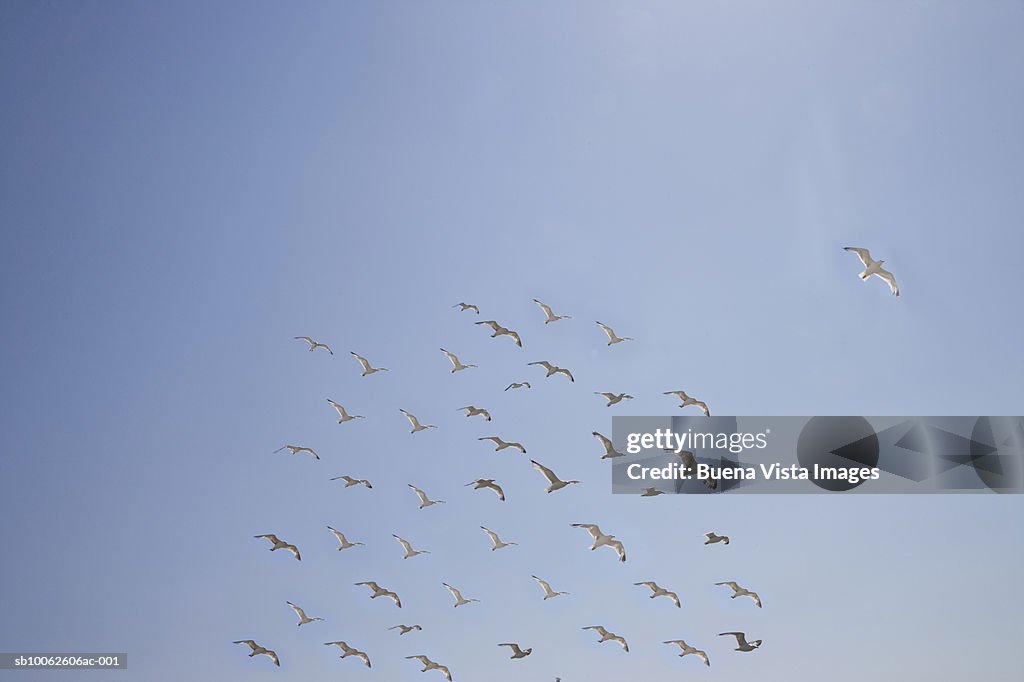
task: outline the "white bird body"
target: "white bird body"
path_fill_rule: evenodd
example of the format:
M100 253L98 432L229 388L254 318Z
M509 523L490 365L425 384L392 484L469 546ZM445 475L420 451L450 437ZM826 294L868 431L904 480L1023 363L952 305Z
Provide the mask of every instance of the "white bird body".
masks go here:
M339 542L338 552L339 551L357 546L364 545L364 542L350 542L343 533L330 526L326 526L335 536Z
M562 374L574 382L574 378L570 370L556 366L545 360L527 363L529 366L538 365L543 367L547 370L546 378L556 374Z
M675 644L683 651L677 656L682 657L692 654L701 658L704 662L706 666L710 666L709 658L706 652L698 649L689 645L683 640L669 640L662 643L669 644Z
M420 501L419 509L438 504L444 504L445 500L431 500L423 490L411 484L407 486L415 492Z
M480 601L479 599L466 599L458 589L446 583L442 583L443 586L447 588L455 600L453 607L456 607Z
M533 467L543 475L547 480L549 484L545 489L545 493L550 493L566 487L571 484L576 484L581 482L577 480L572 480L564 481L558 478L556 474L550 469L534 460L530 460Z
M470 368L475 368L478 366L474 364L463 364L455 354L443 348L439 349L445 354L453 366L451 373Z
M655 581L648 581L644 582L633 583L637 586L647 586L652 592L649 598L653 599L661 596L666 597L673 601L677 608L681 608L681 604L677 593L666 589L660 586Z
M449 669L445 666L432 661L425 655L406 656L405 659L414 659L419 661L424 666L421 672L427 672L431 670L436 670L442 673L447 678L448 682L452 682L452 677Z
M530 648L523 650L518 643L501 643L497 645L510 647L513 653L510 659L519 659L524 658L532 653L532 648Z
M520 450L522 454L526 454L526 449L521 443L504 441L502 438L495 436L490 436L488 437L482 437L477 439L480 441L491 441L496 444L495 452L508 448L514 448Z
M400 599L396 593L380 586L379 584L373 581L365 581L354 584L358 586L366 586L370 588L373 593L370 598L374 599L382 596L392 600L397 607L401 608L402 606Z
M885 260L873 260L868 249L856 247L844 247L845 250L855 253L859 258L866 269L858 275L863 281L867 281L872 275L876 276L883 280L889 287L892 294L897 297L899 296L899 288L892 273L881 267Z
M418 555L431 553L426 550L415 550L408 541L395 534L392 537L398 541L405 551L404 560Z
M730 544L730 540L728 536L719 536L714 531L704 534L707 539L704 543L705 545L722 542L726 545Z
M251 651L249 658L258 655L266 655L273 661L276 666L280 667L280 662L277 654L273 651L262 646L251 640L240 640L232 642L236 644L244 644L250 647Z
M341 405L329 398L327 400L335 409L338 413L340 417L338 421L339 424L358 419L366 418L361 415L351 415L347 412L345 407Z
M474 489L479 489L488 488L495 492L499 499L499 500L504 502L506 500L504 492L500 485L496 484L494 479L478 479L475 481L465 484L467 486L474 486Z
M610 392L595 392L595 395L600 395L606 398L607 402L607 407L610 407L624 400L631 400L635 397L624 393L615 394Z
M759 647L763 641L759 639L749 642L746 639L744 632L733 631L735 632L727 632L719 633L719 636L725 636L730 635L735 637L737 641L736 651L750 652Z
M434 425L422 425L417 418L417 417L403 409L400 409L400 412L405 415L412 426L412 430L409 432L414 434L431 428L438 428Z
M601 625L582 627L583 630L595 630L601 637L598 643L602 643L606 641L614 641L620 644L627 653L629 652L628 644L623 637L609 631Z
M325 646L338 646L344 653L339 657L343 659L352 656L362 659L367 668L372 667L369 657L366 653L348 645L345 641L336 641L332 642L324 643Z
M492 330L491 339L501 335L508 335L513 339L517 346L522 347L522 343L520 335L516 332L505 327L493 320L487 320L473 323L477 325L488 325Z
M367 479L357 479L347 475L343 475L341 476L332 478L329 480L344 480L346 488L358 485L362 485L371 490L373 486Z
M321 343L307 336L298 336L293 339L299 340L303 340L309 344L309 351L312 352L318 348L323 348L329 352L329 354L333 355L333 352L327 344Z
M298 548L294 545L283 541L274 534L261 534L253 537L260 539L266 539L273 544L270 549L271 552L279 549L283 549L291 552L296 559L301 561L301 556Z
M493 545L490 551L495 551L507 547L519 544L515 542L503 542L497 533L483 526L479 526L488 536L492 542Z
M488 410L483 408L478 408L472 405L459 408L459 411L465 410L467 418L479 415L484 417L487 422L491 422L491 416Z
M532 299L540 308L546 317L544 324L549 324L549 323L564 319L571 319L571 316L565 315L555 315L550 307L537 299Z
M569 595L570 593L562 591L557 591L553 590L550 584L546 580L542 579L535 575L531 576L541 587L544 591L545 595L542 600L545 600L562 595Z
M299 626L317 621L323 621L324 619L320 617L308 617L303 609L290 601L285 603L295 612L299 619L297 625Z
M739 597L745 596L750 598L754 601L758 608L762 608L762 604L759 595L742 587L737 583L733 581L726 581L724 582L714 583L718 586L729 586L734 592L731 596L732 599Z
M612 441L598 432L594 431L592 435L599 440L604 448L605 452L601 459L605 459L625 456L624 453L618 452L614 447Z
M631 337L618 337L612 328L598 321L595 323L605 332L609 339L607 345L610 346L625 341L631 341L636 340Z
M605 535L596 524L572 524L572 527L585 528L595 540L589 550L593 551L600 547L605 546L609 547L616 551L621 562L626 562L626 555L623 543L612 535Z
M383 367L375 368L371 364L366 358L354 352L350 352L351 355L356 358L359 363L363 368L361 376L365 377L371 374L383 371L389 371L388 369Z

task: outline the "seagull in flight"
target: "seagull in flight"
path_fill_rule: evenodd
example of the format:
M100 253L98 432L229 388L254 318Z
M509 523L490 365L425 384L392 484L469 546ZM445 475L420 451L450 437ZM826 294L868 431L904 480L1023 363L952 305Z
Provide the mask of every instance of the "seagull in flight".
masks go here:
M681 608L681 604L677 593L668 590L663 588L653 581L647 581L634 583L635 586L647 586L652 592L649 598L653 599L660 596L667 597L673 601L677 608Z
M719 636L725 636L730 635L735 637L738 645L736 651L748 652L752 651L760 646L762 642L760 639L749 642L746 639L744 632L724 632L719 634Z
M346 488L358 485L362 485L369 489L373 488L372 484L367 479L356 479L347 475L343 475L341 476L332 478L329 480L344 480Z
M474 364L463 364L455 354L440 347L440 351L444 353L452 364L453 366L451 373L470 368L475 368L478 366Z
M463 302L460 302L451 307L456 307L460 308L460 312L464 312L467 310L473 310L478 316L480 313L479 309L476 305Z
M697 467L698 464L693 452L685 450L677 452L672 448L665 448L664 451L676 456L681 460L683 473L688 476L692 476L696 475ZM716 490L718 486L718 479L709 475L704 481L706 486L712 490Z
M564 319L571 319L571 316L563 315L555 315L550 307L537 299L532 299L540 308L544 313L546 315L545 324L549 324L549 323Z
M403 409L400 409L400 412L405 415L413 427L410 433L415 433L432 428L437 428L437 425L422 425L414 415Z
M420 672L427 672L431 670L436 670L442 673L447 678L448 682L452 682L452 677L448 667L442 665L430 660L427 656L423 655L406 656L405 659L417 659L424 667Z
M401 544L405 552L403 559L407 559L422 554L427 554L431 552L424 550L415 550L408 541L393 533L392 537Z
M751 598L759 608L763 607L758 594L740 586L738 583L731 581L726 581L724 582L714 583L718 586L728 586L732 589L734 593L730 598L734 599L738 597L746 596Z
M594 392L595 395L600 395L606 398L607 402L607 407L610 407L624 400L631 400L635 398L630 395L623 393L616 394L608 392Z
M728 546L730 540L728 536L718 536L714 531L704 534L707 539L703 544L707 545L721 542Z
M520 645L516 643L501 643L497 645L510 647L513 652L511 659L517 659L524 658L532 653L532 648L524 649L526 650L521 649Z
M607 344L609 346L625 341L631 341L636 340L631 337L618 337L612 328L598 321L596 323L606 334L609 340Z
M550 469L534 460L530 460L533 467L543 475L547 480L549 484L545 489L545 493L550 493L566 487L571 484L580 483L578 480L572 480L564 481L558 478L556 474Z
M347 412L345 407L329 398L327 400L334 408L338 413L340 417L337 424L342 424L349 421L366 418L361 415L351 415Z
M881 267L885 260L873 260L868 249L856 247L844 247L844 250L855 253L859 258L865 267L864 271L860 273L859 277L865 282L873 275L877 276L888 284L891 292L894 296L899 296L899 289L893 274Z
M288 448L293 455L303 452L306 452L312 455L315 459L319 460L320 458L318 454L311 448L303 446L291 445L285 445L273 452L276 453Z
M706 666L710 666L709 658L705 651L697 649L689 645L683 640L669 640L662 643L667 644L677 644L682 651L678 656L683 657L690 654L693 654L701 658L704 662Z
M388 628L390 630L401 629L400 636L408 633L412 631L418 630L422 631L423 629L419 624L409 625L400 624L395 626Z
M252 657L258 655L266 655L272 660L276 666L280 667L280 662L276 653L258 644L252 640L240 640L232 642L236 644L245 644L251 648L251 652L248 657Z
M621 562L626 562L626 555L623 543L612 535L605 535L596 524L572 524L573 527L583 528L587 530L593 538L594 542L590 548L591 551L603 546L609 547L616 551Z
M431 500L423 490L409 483L408 487L414 491L420 501L419 509L438 504L444 504L445 500Z
M503 490L500 485L496 484L494 479L478 479L464 485L467 486L474 486L474 489L479 489L488 488L494 491L498 496L499 500L504 502L506 499Z
M508 335L513 339L517 346L522 347L522 343L520 335L516 332L505 327L493 320L487 320L473 323L477 325L488 325L492 330L491 339L501 335Z
M556 366L545 360L527 363L528 366L537 365L544 367L547 371L546 378L556 374L562 374L569 378L574 383L574 378L570 370Z
M664 492L657 489L653 487L647 487L641 494L642 497L651 497L663 494L665 494Z
M569 595L570 593L562 591L555 591L547 581L542 579L535 575L530 576L537 582L544 591L545 595L542 600L545 600L562 595Z
M699 407L706 416L710 417L709 409L706 403L691 397L684 391L680 390L678 391L670 391L662 393L665 395L675 395L681 400L680 409L692 405Z
M468 411L465 416L468 418L479 415L484 416L485 421L491 422L491 416L488 410L481 408L477 408L474 406L470 405L464 407L458 408L459 411L464 410Z
M598 643L602 643L606 641L614 641L620 644L627 653L629 652L628 644L624 638L616 634L609 631L601 625L596 625L592 626L583 627L582 630L594 630L602 636Z
M303 609L290 601L285 603L295 612L299 619L297 626L317 621L323 621L323 618L317 617L312 618L308 617Z
M519 543L513 542L503 542L497 533L483 526L479 526L489 537L493 544L491 551L495 551L510 546L516 545Z
M343 641L332 642L324 643L325 646L335 645L342 649L344 653L339 657L344 659L350 656L354 656L361 659L365 664L367 668L371 667L371 663L366 653L352 647Z
M620 457L625 456L624 453L618 452L614 447L612 441L600 433L595 431L591 434L599 440L604 448L605 452L601 459Z
M307 336L298 336L293 338L297 340L303 340L309 344L309 351L311 352L318 348L323 348L333 355L333 352L327 344L321 343Z
M364 377L371 374L382 371L390 371L386 368L382 367L378 368L374 368L366 358L354 352L350 352L351 355L356 358L359 363L363 368L362 376Z
M528 389L532 388L529 382L513 382L506 387L505 391L512 389L519 389L524 387Z
M521 443L515 442L508 442L497 436L492 436L488 437L482 437L477 439L480 441L491 441L496 444L495 452L511 447L520 450L522 454L526 454L526 449Z
M481 601L478 599L466 599L458 589L446 583L442 583L443 586L447 588L455 600L453 607L455 607Z
M253 537L259 539L266 539L272 543L271 552L279 549L283 549L291 552L296 559L301 561L301 556L297 547L282 540L273 534L261 534Z
M370 588L373 593L370 598L374 599L382 596L390 599L395 603L397 607L401 608L401 603L400 599L396 593L380 586L379 584L373 581L365 581L361 582L355 583L356 586L366 586Z
M340 546L337 548L338 551L365 544L361 542L349 542L344 534L330 526L326 526L335 536L339 542Z

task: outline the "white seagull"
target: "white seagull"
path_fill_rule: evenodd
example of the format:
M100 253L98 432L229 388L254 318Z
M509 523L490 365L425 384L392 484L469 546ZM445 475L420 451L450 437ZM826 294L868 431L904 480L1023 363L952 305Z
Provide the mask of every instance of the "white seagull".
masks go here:
M307 336L298 336L293 338L297 340L302 340L306 341L309 345L309 351L311 352L318 348L323 348L327 350L333 356L333 352L327 344L321 343Z
M415 433L432 428L438 428L434 425L422 425L417 418L417 417L403 409L400 409L400 412L405 415L413 427L410 433Z
M276 666L280 667L280 662L276 653L258 644L252 640L240 640L232 642L236 644L244 644L250 647L251 651L249 658L257 655L266 655L272 660Z
M562 374L569 378L574 383L574 378L570 370L556 366L545 360L527 363L528 366L537 365L544 367L547 371L546 378L550 377L554 374Z
M297 625L299 626L317 621L323 621L324 619L320 617L314 617L312 618L308 617L303 609L290 601L286 601L286 604L295 612L299 619Z
M529 382L514 382L509 384L504 390L507 391L511 389L519 389L524 387L528 389L532 388Z
M504 502L506 499L503 490L500 485L496 484L494 479L478 479L464 485L467 486L474 486L474 489L479 489L488 488L494 491L498 496L499 500Z
M609 340L607 344L609 346L624 341L629 341L636 340L631 337L618 337L612 328L598 321L596 323L606 334Z
M530 648L523 650L518 643L501 643L497 645L510 647L513 652L511 659L517 659L524 658L532 653L532 648Z
M414 659L419 661L424 667L420 672L427 672L431 670L436 670L442 673L449 682L452 682L452 677L448 667L442 665L430 660L427 656L423 655L406 656L405 659Z
M594 630L602 636L598 643L602 643L606 641L614 641L620 644L627 653L629 652L628 644L624 638L616 634L609 631L601 625L596 625L592 626L583 627L582 630Z
M364 544L363 542L350 542L343 533L330 526L326 526L335 536L339 542L340 546L336 549L339 551Z
M739 651L748 652L752 651L760 646L762 642L760 639L749 642L746 639L744 632L724 632L719 634L719 636L725 636L730 635L735 637L738 645L735 650Z
M762 604L759 595L742 587L737 583L733 581L727 581L723 582L715 583L716 586L727 586L731 588L734 593L731 597L733 599L744 596L750 597L754 601L758 608L762 608Z
M591 551L603 546L609 547L616 551L621 562L626 562L626 555L623 543L612 535L605 535L596 524L572 524L573 527L583 528L587 530L593 538L594 542L590 548Z
M569 595L570 593L562 591L557 591L553 590L550 584L546 580L542 579L535 575L530 576L537 582L544 591L545 595L542 600L545 600L562 595Z
M695 476L697 471L698 464L693 452L685 450L677 452L671 448L665 448L665 452L669 452L677 457L681 460L683 473L689 476ZM718 479L710 475L704 481L706 486L713 491L718 488Z
M327 400L335 409L338 413L340 417L338 421L339 424L358 419L366 418L361 415L351 415L346 411L345 407L329 398Z
M899 296L899 289L893 274L881 267L885 260L873 260L868 249L856 247L845 247L843 249L857 254L857 255L866 269L858 276L865 282L872 275L877 276L888 284L891 292L894 296Z
M515 442L508 442L497 436L491 436L487 437L478 438L479 441L491 441L496 444L495 452L511 447L519 450L524 454L526 454L526 449L521 443Z
M684 408L691 405L694 405L700 408L705 415L710 417L709 409L706 403L691 397L684 391L680 390L678 391L672 391L664 392L664 395L676 395L681 401L680 408Z
M577 480L572 480L564 481L558 478L556 474L550 469L534 460L530 460L533 467L543 475L550 484L545 489L545 493L550 493L566 487L571 484L581 483Z
M488 325L492 330L491 339L501 335L508 335L513 339L517 346L522 347L522 343L520 335L516 332L505 327L493 320L489 320L473 323L477 325Z
M409 483L408 487L414 491L420 501L419 509L438 504L444 504L445 500L431 500L423 490Z
M473 310L477 314L481 313L477 305L461 302L451 306L460 308L460 312L464 312L467 310Z
M488 536L493 543L492 552L505 547L517 545L519 543L513 542L503 542L500 538L497 533L483 526L479 526Z
M537 299L532 299L540 308L546 316L545 323L546 324L564 319L571 319L571 316L565 315L555 315L550 307Z
M442 583L443 586L447 588L455 600L453 607L455 607L481 601L478 599L468 599L464 598L460 591L456 588L446 583Z
M401 629L400 636L408 633L412 631L418 630L422 631L424 629L418 624L411 625L400 624L387 629L390 630Z
M704 534L707 539L704 543L706 545L721 542L728 546L730 540L728 536L719 536L714 531Z
M439 349L445 354L453 366L451 373L470 368L475 368L478 366L474 364L463 364L455 354L450 352L443 348Z
M681 604L677 593L663 588L653 581L647 581L634 583L635 586L647 586L652 592L649 598L653 599L660 596L667 597L673 601L677 608L681 608Z
M293 455L298 454L302 452L306 452L312 455L315 459L319 460L320 458L318 454L311 448L303 446L291 445L285 445L273 452L275 453L288 448Z
M421 554L431 553L426 550L415 550L408 541L393 533L392 537L398 541L405 551L404 560Z
M484 416L485 421L491 422L491 416L488 410L482 408L478 408L472 405L458 408L458 411L467 410L466 417L471 417L479 415Z
M296 559L301 561L301 556L299 550L296 546L282 540L273 534L261 534L253 537L259 539L266 539L272 543L271 552L279 549L283 549L291 552Z
M357 485L362 485L369 489L373 488L372 484L367 479L356 479L347 475L344 475L332 478L330 480L345 480L345 488Z
M624 393L615 394L610 392L594 392L595 395L600 395L606 398L607 402L606 406L610 407L624 400L631 400L635 397Z
M696 655L702 659L706 666L710 666L709 658L705 651L696 648L689 645L683 640L669 640L662 643L667 644L674 644L680 647L682 653L678 654L679 657L683 657L690 654Z
M390 371L386 368L382 367L376 368L372 367L369 361L364 357L353 352L350 352L351 355L357 359L357 360L363 368L362 376L364 377L371 374L382 371Z
M373 593L370 598L374 599L382 596L390 599L395 603L397 607L401 608L401 601L396 593L380 586L379 584L373 581L356 582L354 585L359 586L366 586L370 588Z
M342 649L344 653L339 657L343 659L352 656L359 658L365 663L366 667L372 667L370 660L365 652L363 652L350 646L345 641L337 641L333 642L323 643L327 646L334 645Z
M598 432L594 431L592 435L599 440L604 448L605 452L601 459L620 457L625 456L624 453L618 452L614 447L612 441Z

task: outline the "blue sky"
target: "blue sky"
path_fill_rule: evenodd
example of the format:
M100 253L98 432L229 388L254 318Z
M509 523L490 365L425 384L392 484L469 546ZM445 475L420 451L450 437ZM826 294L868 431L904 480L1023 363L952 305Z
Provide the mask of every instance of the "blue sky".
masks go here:
M128 651L131 664L117 679L422 679L409 655L424 653L451 667L456 680L668 678L850 681L881 677L913 680L1011 679L1024 596L998 588L1024 571L1024 499L1018 496L610 496L610 474L590 431L611 432L611 414L673 414L675 402L660 393L683 387L723 414L1023 414L1020 304L1024 206L1024 6L1008 1L981 3L301 3L5 3L0 9L0 215L2 315L0 529L5 537L2 651ZM524 442L532 456L582 484L549 496L525 457L494 452L475 438L495 433ZM903 295L894 300L878 280L862 284L847 245L866 246L897 275ZM494 338L450 305L464 299L523 335L524 349ZM594 522L625 540L630 557L624 566L569 523ZM715 634L738 628L766 642L757 653L739 654ZM765 609L722 595L717 581L737 580L762 594ZM709 651L710 670L659 643L678 637ZM629 655L578 628L598 622L630 639ZM319 643L343 638L372 656L372 671ZM401 611L351 584L369 578L399 591ZM461 485L478 476L497 478L508 490L508 503ZM251 637L281 654L281 670L230 642ZM300 563L251 536L272 531L301 546ZM653 579L682 595L681 611L631 583ZM539 358L572 368L577 383L542 379ZM374 490L342 489L327 479L347 472L374 481ZM323 461L271 451L292 440L317 447ZM534 296L575 318L544 327ZM483 602L454 611L442 579ZM638 399L609 410L592 391L628 391ZM449 503L418 512L408 482ZM532 573L573 595L542 603ZM491 409L493 424L464 419L455 408L472 403ZM402 562L394 532L433 553ZM351 349L392 370L362 379ZM328 396L368 419L337 426ZM638 341L607 348L595 319ZM440 427L411 437L401 407ZM287 599L328 621L297 628ZM329 524L368 545L337 553ZM521 545L492 553L481 523ZM451 375L440 345L480 368ZM535 647L529 659L509 662L501 640ZM330 342L337 354L307 353L297 334ZM733 537L730 547L700 545L712 527ZM387 626L417 621L426 630L400 637ZM526 379L534 390L501 392L510 381Z

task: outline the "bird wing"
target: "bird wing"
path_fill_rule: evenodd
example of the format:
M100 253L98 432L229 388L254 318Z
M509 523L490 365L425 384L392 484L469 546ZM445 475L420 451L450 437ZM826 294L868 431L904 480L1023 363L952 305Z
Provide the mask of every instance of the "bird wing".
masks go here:
M473 324L480 325L488 325L493 331L497 332L502 326L493 320L487 320L485 321L480 321Z
M533 467L541 473L547 479L549 483L554 484L560 481L553 471L538 462L534 460L530 460Z
M547 305L536 299L532 300L538 305L548 318L552 318L555 317L551 308Z
M392 536L400 543L407 553L411 553L414 551L410 543L404 539L396 535Z
M552 588L548 582L534 575L533 574L532 578L544 589L547 594L553 592Z
M855 253L865 267L870 266L873 260L868 249L857 247L844 247L844 250Z
M614 330L608 326L600 322L595 323L602 328L610 340L616 338Z
M274 534L265 534L261 535L253 536L256 538L263 539L267 539L271 542L275 544L279 543L280 539Z
M599 527L595 524L573 524L574 527L584 528L596 541L603 534Z
M894 296L899 296L899 290L895 278L892 273L882 268L880 268L875 274L887 283Z
M248 645L251 649L255 650L259 647L254 640L239 640L232 643L239 644L244 644Z
M427 503L430 500L424 491L410 484L408 486L412 489L423 504Z
M617 551L621 562L626 562L626 555L624 546L622 542L616 539L606 543L610 546Z
M371 369L371 365L367 359L359 355L354 352L349 353L356 358L359 363L360 363L364 370L367 370Z
M481 526L481 529L488 535L492 542L496 545L501 544L501 541L499 537L496 533L485 527Z
M306 620L307 617L303 609L289 601L288 600L287 604L296 614L301 620Z
M487 487L491 488L497 493L500 500L505 501L505 495L503 490L499 484L493 482L488 484L487 483Z
M715 584L719 586L724 585L728 586L735 591L739 591L740 587L737 582L731 581L725 581L721 582Z

